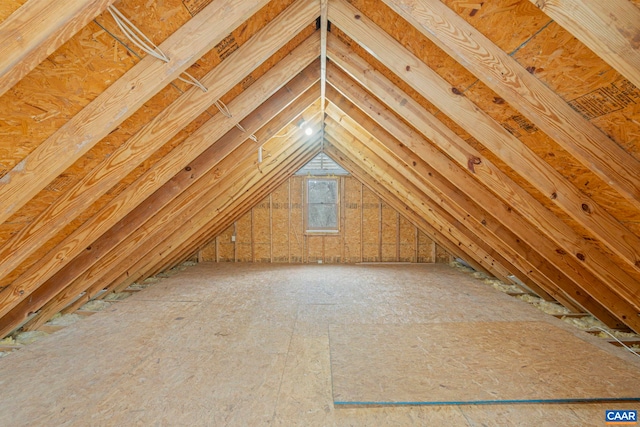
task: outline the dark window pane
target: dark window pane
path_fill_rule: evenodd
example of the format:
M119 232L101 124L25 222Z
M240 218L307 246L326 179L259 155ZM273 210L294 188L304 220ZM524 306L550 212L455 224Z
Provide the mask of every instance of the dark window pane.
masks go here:
M337 204L337 180L308 180L308 203L313 204L319 204L323 203L330 204Z
M308 209L308 227L310 230L317 229L338 229L337 216L337 205L333 204L309 204Z

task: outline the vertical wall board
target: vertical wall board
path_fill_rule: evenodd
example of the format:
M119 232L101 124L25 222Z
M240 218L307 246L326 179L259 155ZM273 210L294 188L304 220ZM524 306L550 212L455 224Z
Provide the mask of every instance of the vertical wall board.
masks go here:
M268 195L256 205L253 208L253 256L255 262L270 262L271 254L270 218L270 199Z
M382 252L382 262L394 262L398 261L397 253L398 223L398 215L396 211L388 205L382 202Z
M433 241L424 233L420 230L418 240L418 262L423 263L431 263L435 262L433 255Z
M369 189L365 187L363 194L363 222L362 226L363 246L363 262L379 262L380 244L379 228L380 226L380 199Z
M211 242L208 245L201 249L200 253L201 261L204 262L215 262L216 260L216 249L215 240Z
M438 262L449 263L452 257L442 248L437 246L429 236L417 230L415 226L390 206L385 204L373 193L352 176L341 178L343 193L341 197L341 213L344 217L339 235L324 234L320 235L307 234L304 224L304 193L306 189L306 177L294 176L258 203L253 209L238 220L236 230L236 244L232 243L233 225L218 237L218 247L217 254L219 261L258 262L272 262L288 263L290 254L291 263L361 263L361 247L364 262L416 262L429 263ZM202 250L204 261L214 261L216 257L215 240Z
M316 263L319 261L323 261L323 236L313 235L309 235L307 239L307 259L306 257L308 263Z
M343 262L341 256L341 252L343 244L342 236L338 235L332 236L333 235L324 236L324 257L323 262L332 264L339 263Z
M352 177L347 177L345 180L345 203L343 207L345 213L344 242L345 246L344 250L345 258L344 262L351 263L355 263L360 261L361 245L360 239L361 233L361 190L362 186L359 181Z
M417 262L415 257L416 233L416 227L411 224L407 219L400 215L400 231L399 229L400 237L399 239L400 243L400 262Z
M236 254L238 262L252 262L252 250L251 229L252 225L251 220L251 211L244 215L237 221L236 236Z
M440 263L448 263L452 261L453 259L451 255L442 247L440 245L436 245L436 258L435 262Z
M273 262L288 263L289 241L289 182L285 182L272 193L271 198L271 210L272 232L271 240L272 246L272 258Z
M217 237L218 241L218 258L219 262L234 262L234 251L235 243L231 241L234 231L234 226L233 224L230 226ZM215 241L213 244L215 245Z
M291 224L289 234L291 253L291 263L299 263L303 262L304 236L304 226L302 218L303 212L302 206L303 200L303 190L304 178L300 177L290 177L291 199Z

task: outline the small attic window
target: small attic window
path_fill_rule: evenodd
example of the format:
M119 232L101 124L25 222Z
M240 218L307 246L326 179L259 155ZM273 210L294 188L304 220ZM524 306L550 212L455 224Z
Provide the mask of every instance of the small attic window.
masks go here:
M309 178L306 182L307 191L306 193L307 199L306 208L307 232L312 233L335 233L339 232L339 225L338 221L339 215L339 198L338 189L339 187L337 178Z

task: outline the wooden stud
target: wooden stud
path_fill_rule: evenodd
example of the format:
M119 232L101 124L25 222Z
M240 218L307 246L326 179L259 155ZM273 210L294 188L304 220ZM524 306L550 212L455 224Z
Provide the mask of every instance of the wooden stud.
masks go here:
M360 247L361 251L360 252L360 262L364 262L364 205L364 183L361 183L361 197L360 202L361 210L360 208L361 213L360 222L360 243L361 241Z
M255 247L254 243L255 239L254 230L254 211L255 207L251 209L250 214L250 242L251 250L250 248L251 256L251 262L255 263ZM236 245L237 243L237 237L236 239Z
M400 262L401 253L401 235L400 237L401 231L400 224L401 218L399 212L396 212L396 262Z
M269 224L270 246L270 252L269 250L270 258L270 263L273 263L273 218L272 211L273 207L272 200L272 196L273 195L269 194Z
M287 179L288 197L288 221L287 234L288 238L287 241L288 259L288 263L291 263L291 241L290 237L291 223L291 210L292 205L291 198L291 179Z
M379 218L378 227L378 244L379 242L378 251L378 261L381 262L383 261L383 253L382 249L383 241L383 217L382 200L378 197L378 220Z

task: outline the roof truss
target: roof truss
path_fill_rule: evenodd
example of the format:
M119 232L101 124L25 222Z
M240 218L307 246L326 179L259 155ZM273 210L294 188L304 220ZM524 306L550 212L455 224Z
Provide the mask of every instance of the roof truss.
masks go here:
M381 28L361 10L342 0L233 2L214 0L159 45L170 59L167 63L146 56L43 140L0 179L0 222L8 225L55 180L124 123L156 100L171 82L194 63L206 64L206 55L239 25L269 16L241 45L198 76L207 91L188 87L144 123L0 246L0 336L21 325L34 330L60 310L73 310L105 289L116 290L186 259L262 199L318 152L323 150L397 210L450 251L506 282L513 274L544 298L558 301L575 312L589 311L610 326L640 330L640 236L617 216L538 155L529 146L433 69L390 33ZM507 103L605 182L629 209L640 215L640 163L634 155L569 106L562 97L444 3L421 0L379 0L396 12L397 25L418 31L497 94L498 104ZM7 52L0 64L0 95L21 84L20 80L112 2L77 0L65 11L30 0L0 25L1 51ZM552 5L531 0L630 80L638 85L638 49L625 31L637 33L637 8L624 0L615 0L615 24L598 3L565 1ZM299 116L316 123L319 130L309 144L298 134L284 140L275 136ZM31 16L44 7L51 8L46 23L38 26ZM230 115L217 113L211 106L225 96ZM258 145L272 156L259 165L256 160ZM282 11L270 17L268 10L277 2ZM484 147L482 151L460 132L466 132ZM70 229L82 212L94 213ZM15 33L24 34L24 45L16 45ZM358 55L362 48L376 59ZM108 195L117 186L122 187L113 198ZM318 19L318 32L308 29ZM264 75L253 82L257 69ZM258 143L246 138L255 133Z

